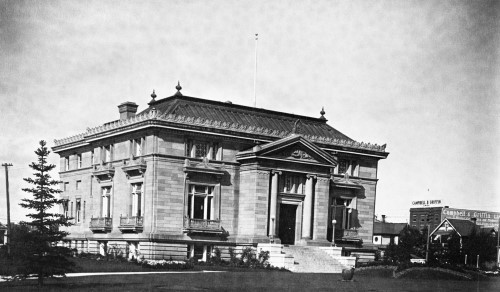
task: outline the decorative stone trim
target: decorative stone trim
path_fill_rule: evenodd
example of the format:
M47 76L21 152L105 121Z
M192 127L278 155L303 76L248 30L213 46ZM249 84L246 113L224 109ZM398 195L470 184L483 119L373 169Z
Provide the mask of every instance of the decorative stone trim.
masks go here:
M181 115L169 114L160 114L157 110L153 109L146 113L129 118L130 119L119 120L92 128L88 128L85 133L57 140L54 140L55 145L59 146L84 140L87 136L96 135L108 131L150 120L155 120L185 125L190 125L207 127L224 130L269 136L273 137L284 138L290 135L291 132L248 125L244 125L236 123L226 122L201 118L189 117ZM321 136L313 135L303 135L304 138L313 142L352 148L368 150L381 152L385 152L386 144L382 145L367 143Z

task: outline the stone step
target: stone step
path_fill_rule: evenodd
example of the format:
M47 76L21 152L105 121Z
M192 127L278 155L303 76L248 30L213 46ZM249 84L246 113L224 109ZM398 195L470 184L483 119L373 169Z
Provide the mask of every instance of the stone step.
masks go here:
M318 247L310 246L283 246L283 252L294 257L294 265L289 269L293 272L300 273L341 273L344 266L334 258L329 255L324 251Z

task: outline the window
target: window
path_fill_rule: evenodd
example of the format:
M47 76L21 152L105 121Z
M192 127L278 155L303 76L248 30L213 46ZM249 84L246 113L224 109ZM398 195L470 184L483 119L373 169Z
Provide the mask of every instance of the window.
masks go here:
M77 154L77 167L79 170L82 166L82 154Z
M137 157L142 156L143 148L142 142L142 138L140 138L132 141L132 153L134 157Z
M189 218L199 219L214 220L215 214L213 199L214 186L196 185L189 185L188 211Z
M75 213L76 223L80 223L81 221L81 200L79 199L77 199L75 204L76 208Z
M102 206L101 213L102 217L106 218L110 218L111 214L111 205L110 207L111 200L110 202L111 196L111 187L103 187L102 190L102 198L101 202L102 202L101 208Z
M86 205L86 201L84 201L83 204L83 208L82 221L85 222L85 217Z
M76 183L76 190L79 190L80 189L81 181L82 180L77 180Z
M104 162L102 163L111 162L112 160L112 145L108 145L101 148L101 160Z
M67 171L69 170L69 157L64 157L64 163L65 167L64 165L64 170Z
M90 162L91 166L94 164L94 152L92 149L91 154Z
M349 165L349 161L344 159L340 159L338 165L339 168L338 173L341 174L345 174L347 172Z
M73 202L71 202L70 217L73 218Z
M63 191L68 191L69 189L69 182L64 182L63 187Z
M201 141L188 141L186 149L186 156L196 158L208 158L212 160L222 160L222 149L218 143L212 143Z
M356 213L355 204L356 206L356 198L351 199L341 198L335 198L333 204L332 216L337 222L335 226L336 229L351 229L356 228L356 224L355 219L357 218Z
M305 178L305 176L301 175L288 174L284 174L283 179L283 186L282 188L284 193L304 194Z
M68 200L64 200L62 204L63 210L63 214L65 218L68 218L69 201Z
M131 202L132 202L131 207L131 216L135 216L139 217L142 216L142 208L141 204L142 196L142 188L143 184L141 183L134 183L133 185L132 183Z
M338 168L338 174L343 174L347 173L351 176L359 176L359 165L357 161L345 159L339 159Z

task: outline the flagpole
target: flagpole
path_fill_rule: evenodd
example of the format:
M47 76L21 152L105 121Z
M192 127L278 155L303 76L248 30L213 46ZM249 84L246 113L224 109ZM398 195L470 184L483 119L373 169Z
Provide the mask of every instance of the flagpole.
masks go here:
M256 33L255 36L255 63L254 80L254 107L256 107L256 96L257 78L257 71L258 49L258 33Z

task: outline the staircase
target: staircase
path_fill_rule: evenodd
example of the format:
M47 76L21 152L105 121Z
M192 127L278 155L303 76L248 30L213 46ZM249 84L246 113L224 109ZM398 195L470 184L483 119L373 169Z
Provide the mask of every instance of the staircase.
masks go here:
M325 251L319 247L311 246L295 246L292 245L288 246L283 246L283 252L288 255L293 256L294 260L294 265L288 268L291 271L297 273L341 273L344 267L339 261Z

